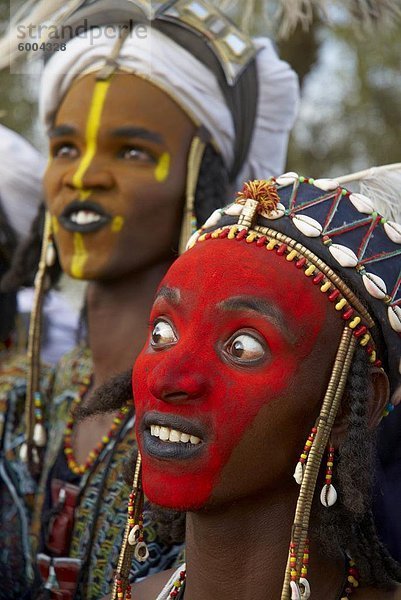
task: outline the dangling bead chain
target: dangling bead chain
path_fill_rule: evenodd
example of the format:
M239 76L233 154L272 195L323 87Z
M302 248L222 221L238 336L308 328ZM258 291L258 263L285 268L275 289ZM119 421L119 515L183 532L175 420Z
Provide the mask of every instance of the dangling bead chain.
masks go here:
M351 558L348 562L347 575L347 580L343 591L340 600L349 600L350 597L359 585L359 574L356 568L355 563Z
M91 383L91 378L85 377L82 381L80 388L76 397L72 402L71 411L71 415L67 422L64 434L64 451L68 466L71 472L78 475L82 475L92 466L103 449L115 435L124 418L129 408L125 407L119 411L115 418L108 434L102 437L102 439L93 450L89 452L88 456L84 464L80 464L76 461L72 445L72 436L74 421L74 410L81 402Z
M173 583L173 588L171 592L170 593L168 598L173 599L177 598L183 585L184 585L186 577L186 570L184 570L180 572L179 577Z
M120 577L117 576L116 578L117 592L117 596L118 600L131 600L132 596L131 595L131 587L129 583L126 587L125 594L124 593L123 583Z

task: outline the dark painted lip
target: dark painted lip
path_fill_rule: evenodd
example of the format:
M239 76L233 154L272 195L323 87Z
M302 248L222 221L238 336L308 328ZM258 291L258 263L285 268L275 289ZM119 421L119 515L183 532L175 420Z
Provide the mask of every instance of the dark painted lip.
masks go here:
M74 232L88 233L100 230L111 221L112 217L103 208L103 207L96 202L90 200L84 201L78 201L76 200L67 205L59 217L59 221L63 228L69 231ZM99 216L99 220L93 223L83 224L74 223L70 218L73 213L80 211L80 210L84 210L93 212Z
M162 460L185 460L193 458L200 455L204 451L205 445L203 442L196 445L189 443L176 442L178 443L160 441L159 438L152 436L149 429L145 429L142 434L143 438L143 449L149 455Z
M149 455L162 460L187 460L199 456L205 449L207 437L208 437L204 426L197 421L190 420L173 414L166 414L155 411L148 411L142 419L140 429L142 434L143 444L143 450ZM150 430L150 425L156 425L163 426L178 430L181 432L196 436L202 440L198 445L180 442L176 443L163 441L156 437L151 435Z
M141 423L141 431L144 432L150 429L150 425L156 425L168 427L172 429L175 429L183 433L195 436L201 439L203 444L207 440L208 436L204 426L197 420L191 420L177 415L161 413L157 411L149 411L144 414Z

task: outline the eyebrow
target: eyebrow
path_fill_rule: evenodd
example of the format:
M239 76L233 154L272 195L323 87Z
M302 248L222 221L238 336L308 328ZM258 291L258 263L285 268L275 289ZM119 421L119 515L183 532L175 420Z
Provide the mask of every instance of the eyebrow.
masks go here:
M125 126L114 129L111 133L111 137L136 138L140 138L145 140L152 141L158 143L163 143L164 140L162 135L158 133L144 128L131 126Z
M296 337L294 333L289 327L280 309L275 305L267 302L263 299L249 296L239 296L230 298L219 303L218 306L221 309L231 311L250 310L260 314L277 327L284 332L284 334L290 342L296 342Z
M77 130L73 127L68 125L59 125L51 129L48 133L48 137L51 138L62 136L75 135L77 134Z
M174 306L178 305L180 301L180 290L177 288L173 288L165 286L162 286L155 297L155 302L159 299L164 299Z

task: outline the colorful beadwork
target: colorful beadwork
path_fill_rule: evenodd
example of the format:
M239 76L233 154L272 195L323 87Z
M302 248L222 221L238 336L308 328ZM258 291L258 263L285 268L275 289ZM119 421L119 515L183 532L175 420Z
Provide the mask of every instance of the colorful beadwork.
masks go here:
M185 583L186 575L186 570L184 570L180 572L179 577L173 583L173 588L169 594L169 598L174 599L178 597L180 590L184 584Z
M350 559L347 570L347 580L343 591L340 600L348 600L353 593L359 586L359 574L354 561Z
M84 464L80 464L76 461L72 445L72 437L74 422L74 411L81 402L91 383L91 378L84 378L80 387L78 394L72 403L70 417L67 422L64 435L64 451L68 467L74 474L81 475L90 469L103 449L115 435L121 424L128 409L125 407L119 411L115 418L108 434L102 437L102 441L98 443L96 447L90 452Z

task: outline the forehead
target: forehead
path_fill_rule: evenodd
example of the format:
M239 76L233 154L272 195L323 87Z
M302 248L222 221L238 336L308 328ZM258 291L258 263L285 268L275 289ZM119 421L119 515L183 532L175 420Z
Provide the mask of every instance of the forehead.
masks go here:
M273 303L290 317L304 324L315 323L326 314L329 304L317 285L313 285L311 281L290 262L270 251L242 241L217 239L198 243L190 250L182 255L172 266L163 281L161 285L179 289L182 303L193 306L212 307L231 297L242 296L253 296Z
M123 73L117 73L111 78L102 113L101 126L112 128L123 123L130 123L157 126L162 130L171 131L192 123L189 117L169 95L150 82L133 74ZM96 73L84 76L75 81L65 96L56 115L55 124L68 124L83 128L86 126L86 121L93 99L93 94L96 83Z

